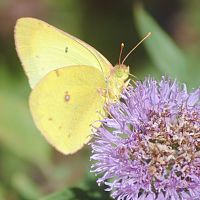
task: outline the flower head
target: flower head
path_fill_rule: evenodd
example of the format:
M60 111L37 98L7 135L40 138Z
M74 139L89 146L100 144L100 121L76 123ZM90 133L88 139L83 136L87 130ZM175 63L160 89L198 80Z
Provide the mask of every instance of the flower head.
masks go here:
M136 200L140 199L155 200L200 200L200 88L190 93L187 90L185 85L179 85L174 81L163 77L160 83L148 77L143 83L137 82L135 88L130 87L125 90L122 95L122 101L109 106L110 117L103 120L101 127L97 129L92 146L92 154L91 158L94 162L91 170L101 177L96 182L108 185L106 190L111 191L112 197L118 200Z

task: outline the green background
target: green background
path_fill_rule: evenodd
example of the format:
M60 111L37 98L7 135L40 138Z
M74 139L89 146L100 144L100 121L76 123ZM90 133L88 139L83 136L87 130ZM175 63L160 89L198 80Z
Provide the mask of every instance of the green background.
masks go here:
M31 117L28 105L28 98L30 91L27 79L23 71L15 50L13 31L15 23L18 18L26 16L39 18L87 42L99 51L114 65L118 62L121 41L125 44L123 58L147 32L152 32L152 36L133 52L125 64L130 66L131 73L135 75L138 80L143 80L145 76L151 75L158 79L163 75L167 75L187 84L190 90L199 86L200 63L200 1L176 0L172 1L166 0L161 1L157 0L139 1L123 0L119 1L113 0L33 0L0 0L0 200L24 200L41 199L45 200L102 199L108 199L108 194L103 192L102 188L98 188L95 182L95 177L89 173L90 167L90 148L87 146L76 154L69 156L64 156L54 150L44 139L36 129Z

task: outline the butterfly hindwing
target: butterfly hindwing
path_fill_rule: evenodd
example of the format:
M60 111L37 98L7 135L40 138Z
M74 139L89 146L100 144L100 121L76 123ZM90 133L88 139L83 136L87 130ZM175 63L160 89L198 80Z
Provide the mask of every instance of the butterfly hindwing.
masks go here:
M86 66L71 66L55 70L47 74L34 88L30 96L30 107L35 122L38 128L46 138L56 149L65 154L73 153L80 149L83 145L89 141L91 137L91 124L100 119L100 113L103 114L103 106L105 101L99 93L101 90L106 88L105 80L101 72L97 68Z

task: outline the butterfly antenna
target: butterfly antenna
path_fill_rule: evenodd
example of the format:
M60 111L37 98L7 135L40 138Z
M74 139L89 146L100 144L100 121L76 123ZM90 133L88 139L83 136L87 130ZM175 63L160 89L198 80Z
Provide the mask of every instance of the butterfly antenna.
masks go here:
M124 43L121 43L120 52L119 57L118 64L121 65L121 60L122 54L124 47Z
M129 56L141 43L151 35L151 32L147 33L147 34L137 45L132 48L132 49L123 60L122 63L123 64Z

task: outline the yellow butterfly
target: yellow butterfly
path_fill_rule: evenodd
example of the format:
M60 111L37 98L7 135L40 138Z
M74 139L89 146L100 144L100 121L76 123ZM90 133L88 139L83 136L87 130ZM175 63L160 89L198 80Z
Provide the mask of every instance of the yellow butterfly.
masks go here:
M100 112L104 116L104 106L107 101L117 101L122 90L128 83L129 68L122 64L113 67L107 59L91 46L80 40L40 20L33 18L20 18L17 22L15 28L15 41L17 52L27 76L32 90L29 100L30 107L32 115L37 127L49 142L59 151L65 154L71 154L82 148L91 138L91 124L101 118Z

